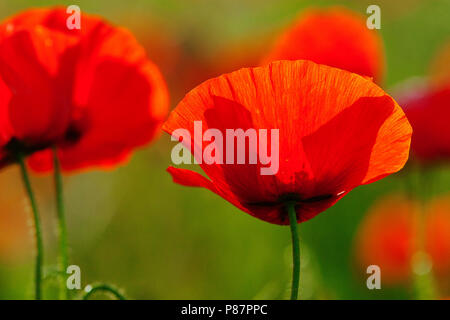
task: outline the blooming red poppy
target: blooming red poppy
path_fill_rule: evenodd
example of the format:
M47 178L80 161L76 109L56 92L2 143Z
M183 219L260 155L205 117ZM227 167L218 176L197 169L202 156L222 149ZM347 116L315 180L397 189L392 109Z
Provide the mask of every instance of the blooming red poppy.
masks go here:
M11 31L0 39L0 151L0 162L2 166L14 160L14 152L20 151L28 154L40 149L47 147L62 138L69 122L70 116L70 111L63 93L68 91L70 84L63 81L69 71L66 67L57 68L62 59L72 60L71 54L63 56L70 46L70 40L40 28L26 30ZM59 43L55 47L46 45L50 43Z
M408 94L399 99L399 103L403 108L414 130L411 146L411 151L415 159L425 164L429 164L444 161L450 160L450 128L449 124L450 112L450 85L442 87L428 88L421 90L410 88Z
M25 145L28 154L33 153L30 159L30 166L37 171L46 171L52 169L51 145L56 145L62 169L71 170L94 166L105 166L114 164L126 158L133 148L146 144L154 137L168 111L168 94L165 83L157 67L147 59L144 50L129 32L121 28L114 27L97 17L81 14L81 29L68 30L66 21L69 16L63 8L30 10L4 21L0 26L0 89L3 93L0 102L2 150L0 154L2 163L8 163L10 145Z
M294 24L282 34L264 61L268 62L278 60L293 60L302 59L339 68L373 78L377 83L381 82L384 69L384 58L383 47L381 39L375 30L369 30L366 25L366 18L344 8L332 8L330 9L311 9L304 12Z
M356 186L373 182L401 169L408 158L411 128L403 112L394 100L370 80L350 72L306 61L276 61L264 67L247 68L206 81L190 92L178 105L163 126L163 130L171 134L181 127L194 134L194 121L202 121L204 131L209 128L215 128L223 132L227 129L279 129L279 171L273 175L260 175L261 164L208 164L202 162L201 167L210 179L190 170L169 168L175 182L183 185L207 188L253 216L275 224L289 224L284 207L287 202L295 202L298 222L306 221L331 206ZM186 144L194 145L194 138ZM234 155L238 152L235 145Z

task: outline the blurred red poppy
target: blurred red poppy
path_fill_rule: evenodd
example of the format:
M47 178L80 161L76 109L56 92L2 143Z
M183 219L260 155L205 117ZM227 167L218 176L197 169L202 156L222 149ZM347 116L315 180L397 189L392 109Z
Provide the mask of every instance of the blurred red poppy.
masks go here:
M375 30L369 30L366 25L366 18L349 10L337 7L329 9L311 9L304 12L294 24L281 35L276 44L265 60L267 62L278 60L295 60L302 59L339 68L373 78L377 83L381 83L384 70L384 53L381 39Z
M431 165L440 162L448 162L450 159L450 128L448 119L450 118L450 70L449 66L450 58L450 43L446 43L437 53L431 64L429 77L415 81L415 79L408 80L401 84L395 94L399 103L404 110L413 128L413 133L411 149L412 158L425 165Z
M439 276L450 276L450 198L443 196L433 201L429 207L426 219L426 241L425 246L426 250L430 255L433 262L433 266L435 273Z
M168 111L168 94L165 83L157 67L147 59L144 50L128 31L110 25L98 17L81 14L81 29L68 30L65 22L69 16L63 8L30 10L4 21L0 26L0 78L0 90L4 93L0 101L1 143L3 147L0 154L3 163L8 163L10 146L24 148L28 154L35 152L30 159L30 166L37 171L51 170L52 164L50 145L56 145L62 168L66 170L79 169L94 166L106 166L115 164L126 158L135 147L148 143L155 135Z
M356 250L358 261L364 268L370 265L377 265L381 268L383 283L390 285L408 281L412 275L414 254L420 250L420 234L424 235L423 248L430 258L432 269L435 275L441 277L450 277L450 202L448 197L441 197L434 200L426 207L425 212L421 213L421 205L415 201L410 200L400 196L390 196L381 200L368 212L360 226L356 239Z
M429 164L444 161L450 161L450 128L449 124L450 114L450 83L448 86L439 88L427 88L421 91L410 87L408 95L404 96L398 100L408 118L414 131L412 138L411 151L415 159L425 164Z
M405 281L411 276L411 262L416 246L417 231L415 225L418 212L417 211L418 206L413 202L401 197L392 196L382 200L370 209L360 226L356 240L357 249L356 250L358 261L363 266L364 272L367 266L372 265L377 265L381 268L383 284L392 284Z
M209 128L215 128L224 133L226 129L279 129L279 171L273 175L260 175L261 164L208 164L204 162L200 165L210 180L197 173L183 169L168 168L175 181L181 185L204 187L214 192L249 214L266 221L277 224L289 224L284 207L287 202L295 202L298 222L306 221L331 206L356 186L373 182L401 169L408 158L411 128L402 110L392 98L371 81L356 74L307 61L276 61L264 67L247 68L206 81L192 91L181 101L165 123L162 129L171 134L180 127L194 133L194 121L202 121L204 131Z
M14 153L20 151L27 154L46 148L63 138L70 120L70 110L67 93L72 85L70 81L64 81L71 71L69 66L73 64L73 55L70 49L72 39L48 31L42 28L34 28L27 30L20 29L15 31L9 26L1 25L1 31L9 30L0 37L0 147L0 164L4 166L14 160Z

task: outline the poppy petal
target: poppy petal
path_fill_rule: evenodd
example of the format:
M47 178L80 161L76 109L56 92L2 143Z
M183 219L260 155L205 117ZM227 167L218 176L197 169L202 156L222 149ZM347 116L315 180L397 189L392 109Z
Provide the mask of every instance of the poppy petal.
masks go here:
M216 185L206 178L200 174L196 172L189 170L185 169L177 168L171 166L167 168L167 172L169 172L174 182L183 186L194 187L200 187L205 188L209 190L222 197L226 197L233 204L242 210L250 212L244 207L240 204L239 200L235 198L232 194L226 195L220 190L216 186Z
M196 172L190 170L177 168L170 166L167 170L171 175L175 183L185 186L198 187L202 187L210 190L217 194L217 191L212 182L200 174Z
M10 124L14 131L14 137L28 144L45 143L61 136L69 120L70 99L66 98L71 89L71 83L66 80L67 76L73 73L73 63L77 53L73 38L63 36L58 33L52 32L40 27L21 29L10 33L2 39L0 46L0 76L13 93L10 97L9 102L2 103L2 108L8 108Z
M306 156L310 164L317 183L316 187L326 194L335 192L337 187L340 192L352 189L362 183L365 178L372 181L377 178L377 173L381 172L385 174L397 171L404 164L405 154L400 153L399 157L400 161L395 165L392 154L384 158L382 152L378 153L376 158L370 160L380 128L394 110L395 102L388 96L361 98L332 119L312 134L305 136L302 140ZM376 161L385 166L384 168L374 168ZM395 137L384 137L383 145L388 138L394 141ZM331 186L335 190L326 190ZM331 132L338 133L332 136ZM401 139L406 139L402 134ZM369 168L375 172L369 172Z
M9 117L9 108L7 108L12 95L12 93L10 89L3 80L0 75L0 146L4 146L9 142L13 135L13 129L12 129Z
M411 150L414 157L422 163L429 164L450 159L450 128L448 124L448 120L450 116L450 108L448 107L450 102L450 86L445 87L439 87L425 90L418 95L416 94L417 90L410 88L411 96L401 99L405 112L414 130L412 141Z

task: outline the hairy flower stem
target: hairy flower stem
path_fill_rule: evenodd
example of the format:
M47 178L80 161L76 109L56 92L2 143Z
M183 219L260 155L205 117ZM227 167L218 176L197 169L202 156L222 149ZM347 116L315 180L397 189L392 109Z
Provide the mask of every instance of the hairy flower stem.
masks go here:
M291 292L291 300L297 300L298 296L299 283L300 275L300 251L298 234L297 223L297 217L295 209L295 202L289 202L286 206L288 212L292 239L293 259L293 272Z
M68 300L68 290L66 284L66 273L68 266L68 256L67 233L66 223L65 219L64 210L63 187L62 177L60 165L59 160L57 154L57 150L54 146L53 151L54 179L56 199L57 209L58 226L59 246L59 266L61 274L60 278L60 299L64 300Z
M30 180L27 169L25 164L24 157L23 153L17 152L17 160L20 167L23 183L27 193L30 202L33 215L34 224L35 232L34 232L36 248L35 275L35 299L40 300L42 297L42 290L41 286L42 280L43 249L43 245L41 228L39 215L36 201L32 189Z
M127 300L125 296L119 292L119 290L110 285L106 284L96 284L98 285L93 285L86 293L82 298L84 300L88 300L91 295L98 291L102 291L110 293L115 296L118 300Z

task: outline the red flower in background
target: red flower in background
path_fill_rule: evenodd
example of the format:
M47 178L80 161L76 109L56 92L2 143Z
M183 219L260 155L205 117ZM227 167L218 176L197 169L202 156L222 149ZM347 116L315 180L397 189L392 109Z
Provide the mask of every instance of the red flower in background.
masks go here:
M411 128L401 109L393 99L371 81L356 74L307 61L278 61L264 67L243 69L205 82L190 92L178 105L163 126L163 130L171 134L177 129L184 128L193 133L195 121L202 121L203 129L216 128L224 133L226 129L279 129L279 171L274 175L260 175L260 164L200 164L210 180L190 170L169 168L175 182L183 185L207 188L246 212L260 219L277 224L289 224L288 218L284 208L285 202L295 202L298 222L306 221L331 206L356 186L373 182L401 169L408 158Z
M69 30L66 25L67 15L63 9L38 9L27 11L3 22L0 27L0 89L2 93L0 104L1 143L2 147L0 155L2 163L9 163L11 148L22 148L29 154L41 150L33 154L30 160L31 167L39 172L52 169L51 145L56 145L62 168L70 170L94 166L105 166L112 165L125 159L135 147L148 143L155 135L168 111L168 94L165 83L158 69L147 57L143 49L129 32L121 28L113 27L98 17L82 14L81 19L81 29Z
M402 89L397 92L398 100L405 112L413 128L414 133L412 139L411 151L415 159L424 164L431 164L446 161L450 161L450 127L449 123L450 115L450 70L449 66L450 58L450 43L447 43L438 53L435 59L432 60L431 66L431 70L429 78L419 83L405 84Z
M74 62L73 52L69 50L73 44L73 39L49 31L39 27L34 28L13 30L12 26L8 24L0 27L0 143L0 164L3 166L15 160L15 152L20 151L28 154L50 146L63 138L70 121L70 115L69 94L72 84L70 80L71 68Z
M440 277L450 277L450 202L448 197L441 197L432 201L423 213L420 212L421 208L420 203L397 196L391 196L379 201L368 213L361 224L356 239L356 250L358 261L365 268L370 265L379 265L382 271L383 283L390 284L397 284L409 280L413 269L413 255L420 250L419 243L419 234L424 234L424 244L423 248L430 258L434 274Z
M378 265L381 269L383 279L383 283L390 284L401 282L406 280L410 277L411 271L411 262L416 246L417 229L416 231L417 206L414 202L398 197L393 197L382 200L378 203L368 212L360 226L356 240L357 259L364 270L368 265Z
M450 198L448 197L441 197L432 202L428 209L426 220L426 227L425 231L426 239L425 249L432 258L434 272L439 276L450 276ZM449 288L450 290L450 284L448 284Z
M311 9L303 13L295 23L282 34L274 47L265 60L267 62L278 60L310 60L317 63L339 68L365 76L372 77L377 83L381 82L384 69L384 57L382 41L376 31L367 29L366 18L346 9L340 8L331 9Z
M408 118L414 131L412 138L411 151L414 157L422 163L434 163L440 161L450 161L450 127L449 123L450 115L450 83L447 87L427 89L421 92L417 90L412 89L410 95L399 99L399 102Z

